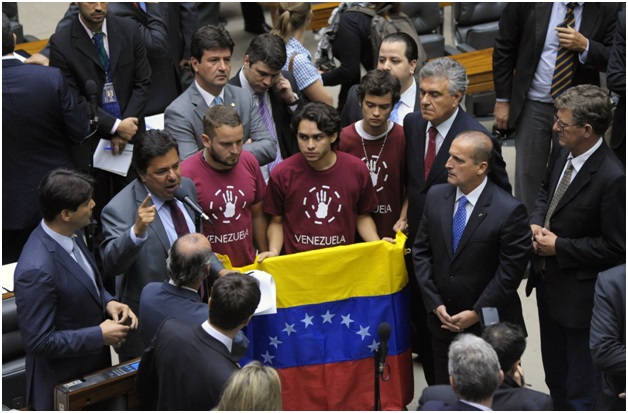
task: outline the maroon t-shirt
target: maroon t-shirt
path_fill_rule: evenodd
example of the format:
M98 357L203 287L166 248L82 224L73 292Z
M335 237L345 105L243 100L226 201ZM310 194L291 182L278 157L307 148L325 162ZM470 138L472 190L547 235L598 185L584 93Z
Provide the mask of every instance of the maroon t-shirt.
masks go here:
M264 212L273 216L281 216L283 220L284 253L288 254L334 246L354 243L357 226L357 215L369 213L375 209L378 203L368 170L362 162L354 156L341 152L337 152L337 162L330 168L324 171L318 171L311 167L299 152L281 163L272 171L264 201Z
M232 169L225 171L219 171L212 168L203 158L203 151L201 151L182 162L182 174L192 180L195 184L198 195L199 204L203 210L213 222L214 226L207 222L203 222L203 231L212 245L213 251L228 256L234 266L245 266L253 263L255 258L255 251L253 233L251 206L263 200L266 187L258 162L252 154L246 151L242 151L239 161Z
M373 217L380 237L395 237L393 227L399 218L406 193L406 169L405 136L401 125L395 124L388 134L385 143L383 137L376 140L364 140L364 148L362 144L362 139L355 127L355 123L346 127L341 131L339 147L340 150L357 156L361 161L365 163L370 172L372 181L376 191L379 203L374 212Z

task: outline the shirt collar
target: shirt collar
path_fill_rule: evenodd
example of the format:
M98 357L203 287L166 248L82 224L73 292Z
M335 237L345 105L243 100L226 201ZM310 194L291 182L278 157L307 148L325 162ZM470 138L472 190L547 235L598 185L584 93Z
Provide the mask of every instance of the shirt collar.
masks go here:
M194 290L195 289L183 285L179 286L177 286L175 282L171 279L167 282L169 282L169 284L177 288L183 289L191 291L195 293L198 293L198 291Z
M41 225L43 230L47 234L63 248L67 253L71 255L74 247L74 242L72 237L68 237L60 234L55 231L48 226L42 218Z
M213 95L202 88L199 84L195 78L194 82L198 90L202 97L205 101L208 107L211 107L212 103L216 96ZM223 104L225 103L224 96L224 86L218 96L222 98L223 102Z
M446 120L439 125L435 127L440 135L444 138L445 137L446 137L449 131L452 126L455 119L460 109L459 106L452 115ZM427 128L428 131L431 126L435 126L430 122L428 121Z
M233 340L220 332L213 327L209 322L210 321L205 321L202 325L203 329L211 336L225 345L229 352L231 353Z
M592 155L602 144L603 139L604 138L600 137L595 145L584 153L574 158L570 152L569 157L571 160L572 165L576 173L581 169L584 164Z
M487 406L472 402L460 399L459 401L463 403L467 404L476 408L483 411L491 411L493 410L487 407Z
M456 202L463 196L465 196L469 202L470 205L474 207L477 203L479 198L485 187L487 183L487 177L485 176L484 180L478 186L468 194L464 194L458 187L456 193Z
M94 34L84 23L80 17L80 14L79 16L79 21L80 23L87 33L90 39L92 39ZM101 32L105 35L105 39L109 38L108 37L106 18L105 18L102 25Z
M414 107L416 100L416 82L413 77L413 83L406 91L401 94L400 99L403 105L413 109L414 112Z
M253 96L255 96L256 92L252 89L248 81L244 75L244 68L243 66L239 73L239 78L241 85L242 89L243 89L248 92Z

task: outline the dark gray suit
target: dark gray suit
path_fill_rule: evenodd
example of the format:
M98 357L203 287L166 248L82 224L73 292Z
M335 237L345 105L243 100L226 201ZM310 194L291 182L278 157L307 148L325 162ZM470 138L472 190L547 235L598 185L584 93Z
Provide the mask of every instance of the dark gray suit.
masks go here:
M203 148L201 136L203 132L203 117L209 108L196 86L193 82L188 89L184 92L167 107L165 113L165 129L172 133L178 143L180 156L182 160L186 159ZM224 105L235 109L240 116L242 121L245 141L250 138L253 142L244 145L244 149L252 153L262 166L274 160L276 156L276 145L260 116L256 106L248 92L239 87L228 84L224 86Z
M153 222L149 227L146 241L136 246L132 240L130 233L136 220L138 208L147 196L147 189L140 180L134 180L112 199L102 212L103 238L100 248L104 270L106 276L123 276L117 294L120 301L126 304L140 317L139 304L142 291L145 285L151 282L160 282L168 279L166 264L170 243L162 222L158 213ZM141 355L145 347L143 342L138 332L129 332L126 341L118 351L120 355L133 358ZM193 182L187 178L182 178L181 187L193 201L197 203L197 195ZM217 259L213 258L211 268L213 275L224 268ZM194 211L186 206L189 216L194 217Z

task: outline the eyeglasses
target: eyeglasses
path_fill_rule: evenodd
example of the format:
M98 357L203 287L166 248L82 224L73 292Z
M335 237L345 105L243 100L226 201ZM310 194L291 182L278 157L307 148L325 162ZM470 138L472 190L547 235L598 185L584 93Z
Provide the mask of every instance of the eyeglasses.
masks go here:
M561 132L564 132L564 129L568 127L575 126L580 126L582 125L574 124L566 124L561 121L555 113L554 116L554 120L556 124L557 122L561 130Z

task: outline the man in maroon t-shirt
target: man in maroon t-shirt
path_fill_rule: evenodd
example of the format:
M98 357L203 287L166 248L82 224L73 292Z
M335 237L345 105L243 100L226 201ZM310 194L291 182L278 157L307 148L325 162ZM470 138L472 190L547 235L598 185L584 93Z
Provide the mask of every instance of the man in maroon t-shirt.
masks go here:
M393 237L397 230L405 230L407 226L406 171L405 139L403 127L388 119L400 99L400 82L395 76L383 70L371 70L363 77L357 89L358 98L364 118L344 128L340 136L339 150L355 155L365 163L369 170L372 182L375 188L379 202L373 216L379 235Z
M367 168L359 159L352 155L336 151L331 147L338 140L340 129L340 118L336 109L321 103L310 103L296 113L291 124L296 132L300 152L283 161L271 173L263 209L271 218L268 229L269 251L260 255L259 262L265 258L279 255L282 250L287 254L354 243L356 231L364 241L374 241L380 239L374 222L370 214L379 203Z
M252 154L242 149L244 139L242 122L237 112L228 106L214 105L204 115L202 140L204 149L184 161L181 166L183 175L191 179L196 187L200 206L213 222L203 222L203 231L209 240L215 252L228 256L233 266L239 267L252 264L255 258L256 246L259 251L267 251L268 247L266 237L267 221L262 209L262 202L266 187L258 162Z

